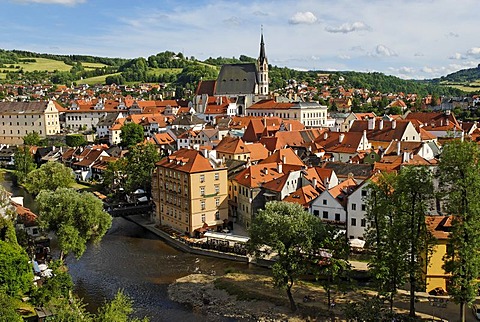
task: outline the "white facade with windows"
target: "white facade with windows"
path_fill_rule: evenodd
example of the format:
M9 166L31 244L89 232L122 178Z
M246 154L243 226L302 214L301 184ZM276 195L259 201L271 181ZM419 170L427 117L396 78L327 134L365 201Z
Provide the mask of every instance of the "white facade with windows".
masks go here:
M350 239L364 239L364 236L367 229L367 221L365 216L367 211L367 207L366 200L368 192L368 186L370 181L366 180L354 191L348 196L347 209L348 214L347 231L347 237Z

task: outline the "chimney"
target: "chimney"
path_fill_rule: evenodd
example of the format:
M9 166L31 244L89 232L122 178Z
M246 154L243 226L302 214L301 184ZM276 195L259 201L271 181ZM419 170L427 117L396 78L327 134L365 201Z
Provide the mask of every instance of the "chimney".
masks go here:
M315 189L317 188L317 179L314 177L312 181L312 184ZM327 188L328 190L328 187Z
M396 127L396 120L392 120L391 127L393 129L397 128Z
M383 130L384 121L382 118L379 123L379 130Z
M286 157L284 154L282 157L282 163L285 164L286 164Z
M399 141L397 141L397 155L400 155L401 153L401 142Z
M292 131L292 123L289 123L289 131Z
M368 130L374 130L375 128L375 117L368 119Z
M446 124L445 122L446 126L449 126L449 119L446 119Z
M339 143L342 143L344 139L345 134L344 133L340 133L339 138Z
M329 132L325 131L323 137L324 140L327 140L328 138L328 133Z
M266 166L264 169L264 174L267 175L268 175L268 169Z
M208 155L208 149L203 149L203 154L205 158L206 158L210 157Z
M279 174L283 173L283 164L281 163L277 163L277 171Z
M404 152L402 156L402 163L408 163L409 159L410 159L409 152Z

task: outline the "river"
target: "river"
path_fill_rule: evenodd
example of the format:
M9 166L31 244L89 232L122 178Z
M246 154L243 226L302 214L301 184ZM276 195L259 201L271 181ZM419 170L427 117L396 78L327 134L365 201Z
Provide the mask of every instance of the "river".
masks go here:
M93 312L107 300L112 298L120 288L133 300L136 311L135 316L141 317L148 316L152 322L157 321L205 321L205 317L193 312L190 308L172 301L168 298L167 289L169 284L173 282L178 278L194 273L223 274L226 269L232 268L242 271L256 271L247 264L207 257L202 257L181 252L169 246L155 235L141 227L123 218L118 217L113 219L112 226L98 245L88 245L87 250L78 261L72 256L67 257L66 261L75 285L75 292L88 304L87 309ZM15 195L21 195L25 197L24 204L33 210L37 208L32 197L22 189L14 186L7 174L1 184Z

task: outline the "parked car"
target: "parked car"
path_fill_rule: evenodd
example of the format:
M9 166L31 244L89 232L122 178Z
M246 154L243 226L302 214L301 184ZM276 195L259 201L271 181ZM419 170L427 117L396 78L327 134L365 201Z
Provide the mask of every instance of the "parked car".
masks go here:
M472 306L472 310L473 314L477 320L480 320L480 305L476 305L476 304Z

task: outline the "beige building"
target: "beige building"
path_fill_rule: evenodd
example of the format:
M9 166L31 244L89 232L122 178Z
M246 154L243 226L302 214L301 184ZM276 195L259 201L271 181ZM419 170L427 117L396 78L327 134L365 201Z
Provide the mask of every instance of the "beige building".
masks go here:
M28 134L35 131L43 138L60 133L59 111L59 107L55 101L42 101L40 102L0 102L0 144L18 145L23 144L23 137Z
M227 170L221 161L204 156L201 152L191 149L181 149L158 162L152 180L152 194L156 207L156 220L159 224L168 226L180 232L193 236L202 229L209 228L216 231L222 229L224 223L228 218Z

